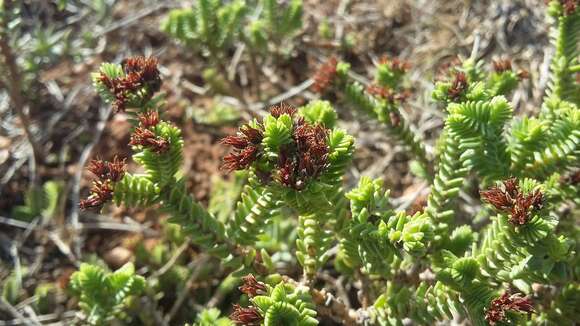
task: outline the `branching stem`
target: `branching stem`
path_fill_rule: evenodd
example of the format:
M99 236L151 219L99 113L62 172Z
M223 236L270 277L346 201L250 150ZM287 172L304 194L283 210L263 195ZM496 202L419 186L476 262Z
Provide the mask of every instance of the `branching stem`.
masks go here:
M26 103L22 95L22 77L17 64L16 59L10 45L10 40L8 30L8 23L6 17L0 20L0 52L5 62L7 77L7 84L6 86L9 92L9 96L12 102L16 114L21 121L27 139L32 148L33 160L35 164L42 158L42 151L40 146L35 139L31 129L31 122L28 115L25 112ZM10 1L11 0L7 0L2 11Z

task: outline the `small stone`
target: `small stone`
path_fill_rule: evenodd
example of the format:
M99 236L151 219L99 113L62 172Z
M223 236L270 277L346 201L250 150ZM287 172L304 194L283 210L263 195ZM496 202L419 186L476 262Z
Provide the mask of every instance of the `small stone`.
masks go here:
M104 259L108 265L114 268L118 268L129 262L129 261L133 255L131 251L123 247L115 247L104 255Z
M0 149L8 149L10 147L11 141L9 138L0 136Z

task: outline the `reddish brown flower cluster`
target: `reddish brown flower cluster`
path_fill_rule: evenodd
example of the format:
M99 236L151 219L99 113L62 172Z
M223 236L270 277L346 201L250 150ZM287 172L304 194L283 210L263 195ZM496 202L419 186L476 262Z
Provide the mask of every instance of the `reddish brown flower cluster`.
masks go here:
M248 274L248 275L242 278L243 282L243 285L239 287L239 290L250 297L254 297L258 295L262 295L267 294L267 288L265 284L256 280L256 279L252 274Z
M411 64L407 61L398 59L399 58L394 58L390 59L385 55L379 60L379 64L384 65L388 65L391 70L393 71L400 72L402 73L407 71L411 68Z
M401 102L405 102L409 98L411 94L409 90L405 90L399 93L393 91L392 89L375 84L367 85L366 91L371 95L380 98L384 99L392 103L397 102L395 101Z
M230 172L236 170L242 170L248 167L258 158L259 150L259 145L261 144L263 136L263 131L260 129L251 127L251 126L247 124L242 126L236 136L228 136L221 140L221 143L227 145L234 147L235 151L224 157L222 167Z
M148 129L156 126L159 122L159 115L157 111L150 111L143 113L139 114L138 119L141 127L146 128Z
M399 113L397 112L390 112L389 114L389 118L393 127L397 127L400 125L401 121L401 117Z
M524 312L529 314L535 311L534 310L531 299L527 297L522 297L521 294L515 294L511 295L506 292L501 296L493 300L490 305L486 312L485 319L492 326L501 321L504 321L506 316L506 311L520 312Z
M129 145L134 146L142 146L158 154L166 152L169 148L169 141L160 136L157 136L152 129L159 123L159 114L155 111L150 111L148 112L139 114L138 118L139 120L139 126L132 132Z
M559 2L562 6L564 10L564 15L568 16L574 14L574 13L580 4L580 0L559 0ZM547 5L554 0L544 0L545 4Z
M562 181L567 184L574 185L579 185L580 183L580 170L579 170L566 177L564 177Z
M438 81L442 81L449 77L457 67L461 66L461 61L460 57L456 56L450 60L441 64L437 69L435 80Z
M523 194L519 187L518 182L515 178L511 178L503 182L503 188L497 187L493 187L489 190L480 192L482 198L492 205L498 210L510 214L510 222L515 225L523 225L527 223L530 218L530 214L532 210L540 210L543 205L543 194L539 190L535 190L532 192L527 194Z
M292 117L293 117L297 110L293 107L285 103L281 103L280 105L275 106L270 109L270 113L272 116L277 118L284 114L286 114Z
M102 180L106 179L111 181L116 182L120 181L123 177L126 171L126 159L120 160L116 155L112 162L104 161L100 159L92 160L87 168L91 172L98 178Z
M98 159L91 161L87 169L96 176L98 180L94 180L88 198L80 201L79 206L82 210L90 209L92 208L99 209L108 201L113 197L113 189L112 187L113 183L118 182L122 179L126 171L126 166L125 159L121 160L116 156L115 156L112 162L105 161Z
M146 90L145 94L141 94L144 100L148 100L155 92L159 91L161 84L161 80L157 66L159 60L151 57L147 58L139 56L123 59L122 66L126 76L114 78L110 78L101 72L99 79L108 90L114 95L115 99L112 105L115 112L124 111L131 96L136 94L142 90Z
M493 68L496 73L504 73L502 72L512 71L512 65L511 60L507 59L499 59L497 60L493 60L492 62Z
M161 81L158 68L158 59L153 57L134 56L123 60L121 64L127 76L133 76L132 78L136 80L143 85L147 85L151 87L154 92L159 90L161 86Z
M275 171L255 171L264 182L268 182L272 177L282 185L298 190L303 189L308 180L318 177L328 165L328 159L327 130L321 125L311 125L302 118L295 118L296 110L288 105L280 105L271 109L272 116L277 117L283 114L287 114L294 118L292 137L292 143L282 146L278 154ZM243 125L237 135L225 137L221 143L234 147L234 151L225 157L222 167L229 171L246 169L261 156L261 144L263 137L263 129L261 125L256 128L247 125Z
M248 307L244 308L237 304L233 304L233 311L229 317L234 323L238 325L253 326L257 326L261 324L263 318L257 308L253 306Z
M328 156L327 133L325 128L320 124L315 126L308 124L302 118L295 122L295 127L293 133L294 146L286 146L282 148L279 154L278 165L278 172L276 176L277 181L283 185L298 190L303 189L307 181L318 177L328 165Z
M576 10L579 5L580 7L580 1L578 0L562 0L560 1L564 9L564 14L567 16L573 15Z
M338 61L336 57L331 57L328 61L321 65L316 72L313 77L314 82L312 88L314 92L321 94L325 92L332 84L337 74L337 69Z
M451 86L448 91L448 95L453 101L457 101L466 91L468 87L467 77L465 73L459 71L455 73L454 79Z
M500 60L496 60L492 61L493 69L496 73L502 73L512 71L512 65L511 60L507 59L498 59ZM529 74L527 71L523 70L519 70L517 74L517 75L520 80L529 78Z
M517 72L517 75L520 80L527 79L529 78L529 72L527 70L521 69Z

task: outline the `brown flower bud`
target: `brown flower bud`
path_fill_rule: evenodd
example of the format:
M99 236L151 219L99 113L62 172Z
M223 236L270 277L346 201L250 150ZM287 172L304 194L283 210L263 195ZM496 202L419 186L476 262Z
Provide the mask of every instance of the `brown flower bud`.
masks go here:
M158 154L166 152L169 148L169 141L161 137L155 135L153 131L141 127L137 127L133 132L130 140L129 145L134 146L142 146Z
M503 188L499 187L493 187L488 190L480 192L482 198L493 206L496 210L510 214L510 219L509 220L512 224L520 226L526 224L529 220L531 216L531 212L541 210L543 206L543 195L541 191L535 190L527 194L522 193L515 178L511 178L503 182Z
M337 69L338 61L336 57L330 57L328 61L321 65L316 72L313 77L314 83L312 87L314 92L319 93L325 93L332 84L337 74Z
M465 93L468 87L467 77L465 73L461 72L456 72L454 79L451 86L448 91L448 96L454 101L455 101L459 100L461 96Z
M229 317L235 324L239 325L252 326L256 326L260 325L263 319L257 308L252 306L244 308L237 304L233 304L233 311Z
M281 103L280 105L274 106L270 108L270 114L275 117L277 118L284 114L288 114L292 118L295 114L297 110L293 107L285 103Z
M491 303L489 307L486 311L485 320L492 326L501 321L504 321L506 316L506 311L523 312L528 314L534 312L534 310L531 299L528 297L524 297L520 294L514 294L510 295L508 292L504 292L499 298L494 299Z
M248 275L242 278L243 282L243 285L239 287L239 290L244 293L250 297L253 297L257 295L263 295L267 293L267 288L265 284L256 280L256 279L252 274L248 274Z

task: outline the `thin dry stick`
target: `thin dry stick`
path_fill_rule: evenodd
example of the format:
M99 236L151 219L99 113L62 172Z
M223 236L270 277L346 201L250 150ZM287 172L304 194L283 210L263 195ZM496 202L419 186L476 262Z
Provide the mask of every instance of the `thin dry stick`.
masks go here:
M225 80L226 81L233 96L237 98L245 107L249 106L245 95L244 92L241 87L236 84L235 80L231 80L227 78L228 74L228 72L227 68L224 63L220 60L215 60L218 69L221 74L226 77Z
M36 325L40 326L40 324L36 321L32 319L28 318L27 318L23 315L13 306L8 302L6 301L0 296L0 307L2 308L10 314L24 325Z
M318 274L318 277L324 281L335 289L337 294L336 294L346 307L350 309L351 308L351 304L349 298L348 299L348 294L342 283L343 277L344 276L340 276L340 277L336 279L333 277L327 272L322 272Z
M344 303L340 301L330 293L325 290L318 290L313 288L309 290L313 300L317 307L317 312L321 315L328 317L347 326L352 326L357 325L357 313L354 309L349 309Z
M189 246L190 245L190 241L188 238L176 251L172 257L171 257L167 263L154 273L153 272L152 277L157 278L164 274L171 269L177 261Z
M175 7L175 4L161 2L157 4L157 5L143 9L132 16L127 17L124 19L111 25L107 28L94 34L93 37L98 38L118 30L118 29L125 28L133 24L140 22L144 18L150 15L155 13L156 11Z
M54 313L43 315L37 316L37 320L42 324L49 324L53 326L67 325L71 325L71 323L65 323L70 319L74 318L77 312L75 311L68 311L61 314L59 313ZM27 326L30 324L26 320L22 320L18 318L12 320L0 321L0 326Z
M355 310L351 309L344 303L339 300L333 295L324 289L320 290L310 287L309 291L312 297L313 301L316 305L316 309L319 314L323 316L328 317L347 326L352 326L357 325L358 314ZM303 285L290 277L284 276L283 279L287 282L297 286L303 286Z
M6 18L0 19L0 52L4 59L5 67L7 67L6 71L8 82L7 88L16 114L21 121L26 137L32 148L33 161L35 165L42 156L41 148L34 138L31 128L31 123L29 118L25 111L25 101L22 95L22 77L18 68L15 57L10 46L10 40L8 30L8 23ZM6 0L6 4L10 3L10 0Z
M194 262L194 266L196 266L195 270L191 274L186 282L184 287L179 294L175 302L170 311L165 318L165 322L169 324L176 315L187 296L192 285L202 271L202 266L204 266L209 259L209 256L202 256Z
M80 184L82 176L83 168L90 156L92 149L96 146L100 139L110 115L112 111L111 107L107 107L100 110L100 120L97 124L94 131L94 136L91 142L84 148L82 153L78 162L79 169L75 173L73 181L73 189L71 197L73 203L74 203L69 219L71 225L72 225L76 241L73 250L74 254L79 257L81 253L81 239L78 233L80 231L79 214L79 209L78 204L80 200L80 190L81 186Z

